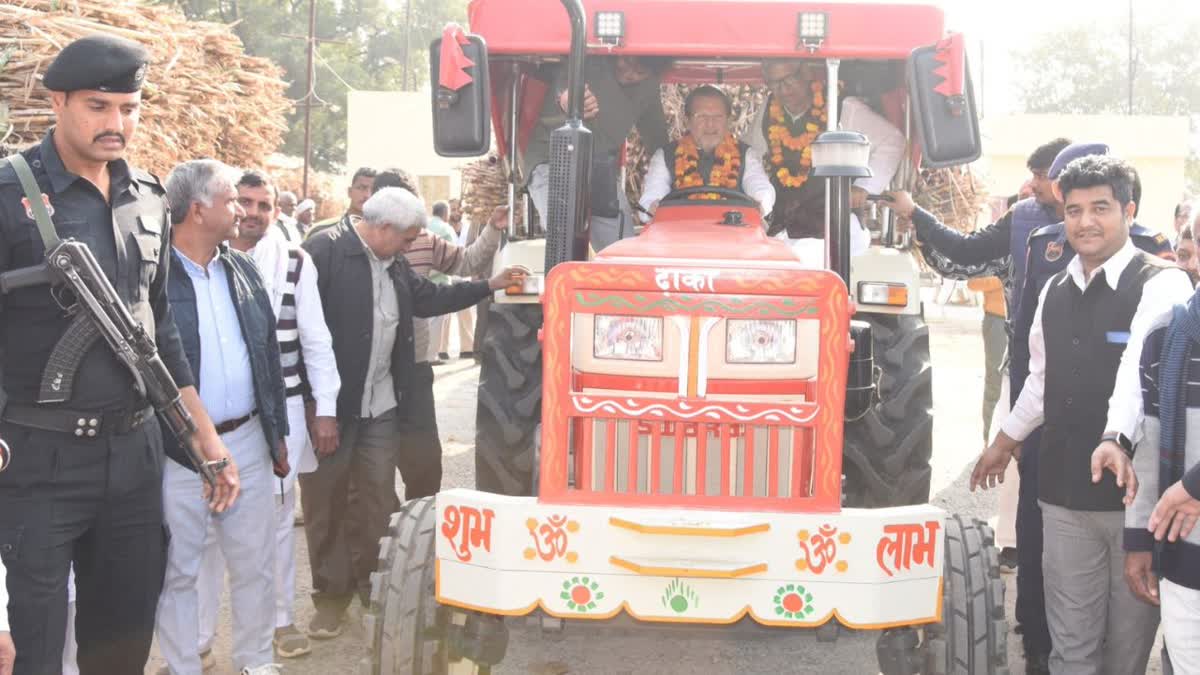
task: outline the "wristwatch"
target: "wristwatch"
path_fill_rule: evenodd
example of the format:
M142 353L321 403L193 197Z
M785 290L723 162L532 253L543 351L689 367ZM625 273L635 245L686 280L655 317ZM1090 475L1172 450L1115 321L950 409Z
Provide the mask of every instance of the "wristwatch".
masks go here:
M1129 437L1122 433L1118 432L1107 432L1102 435L1101 440L1103 442L1111 441L1116 443L1120 446L1127 456L1133 457L1135 446Z

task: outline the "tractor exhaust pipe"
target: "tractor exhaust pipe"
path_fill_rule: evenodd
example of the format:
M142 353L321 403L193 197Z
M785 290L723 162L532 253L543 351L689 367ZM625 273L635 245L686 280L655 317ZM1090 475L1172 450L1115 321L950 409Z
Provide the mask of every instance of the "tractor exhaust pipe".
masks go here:
M592 133L583 125L582 114L585 87L584 72L587 33L586 20L582 0L561 0L571 22L571 43L568 64L568 99L566 124L552 132L550 144L548 216L546 226L545 270L547 274L556 265L562 262L587 259L590 240L589 222L590 212L590 172L592 156Z
M568 63L568 102L567 109L568 121L575 120L582 120L583 99L585 92L584 70L587 38L586 19L582 0L561 0L571 22L571 39Z

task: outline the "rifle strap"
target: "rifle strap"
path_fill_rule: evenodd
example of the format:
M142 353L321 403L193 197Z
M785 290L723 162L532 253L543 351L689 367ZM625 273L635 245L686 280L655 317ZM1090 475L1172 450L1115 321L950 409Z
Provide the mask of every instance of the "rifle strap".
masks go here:
M16 172L26 198L31 213L35 221L47 254L59 244L60 240L45 204L35 178L25 158L19 153L15 153L6 158Z

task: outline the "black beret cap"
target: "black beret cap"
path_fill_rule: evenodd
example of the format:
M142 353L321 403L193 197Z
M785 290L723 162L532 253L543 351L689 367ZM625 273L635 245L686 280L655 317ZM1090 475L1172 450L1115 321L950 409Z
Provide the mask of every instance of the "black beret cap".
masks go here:
M43 75L43 84L49 90L67 92L79 90L96 90L114 93L131 93L140 90L145 77L148 54L139 44L119 37L97 34L78 39L64 47Z

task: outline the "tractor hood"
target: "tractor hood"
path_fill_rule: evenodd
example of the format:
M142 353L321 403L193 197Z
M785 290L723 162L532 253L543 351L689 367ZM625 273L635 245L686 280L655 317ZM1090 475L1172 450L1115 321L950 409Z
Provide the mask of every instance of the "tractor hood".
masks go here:
M755 261L770 262L799 262L787 243L766 236L758 209L732 206L685 206L664 206L657 211L655 219L639 236L618 241L597 255L597 259L671 259L694 260L732 260L742 264ZM722 223L730 212L741 213L742 225L726 225Z

